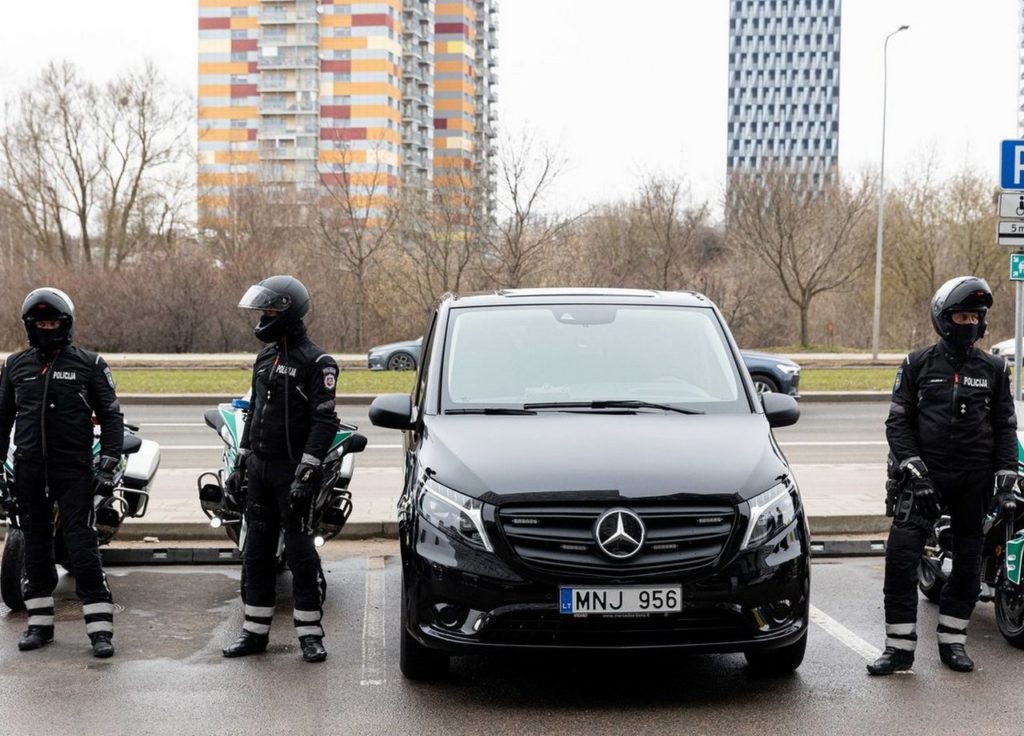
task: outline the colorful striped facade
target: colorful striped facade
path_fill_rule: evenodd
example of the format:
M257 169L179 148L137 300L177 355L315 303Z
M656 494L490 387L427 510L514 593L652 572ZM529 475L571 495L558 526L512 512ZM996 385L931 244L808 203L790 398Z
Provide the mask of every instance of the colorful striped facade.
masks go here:
M497 4L494 0L442 3L428 0L199 0L199 206L201 219L213 222L226 216L234 188L256 182L274 185L305 202L343 190L370 211L384 205L403 182L429 186L445 172L477 169L490 174L494 113L493 57Z
M456 186L464 172L490 170L493 147L496 94L496 78L493 72L495 64L497 0L462 0L458 2L437 2L435 15L434 150L434 177L437 188Z

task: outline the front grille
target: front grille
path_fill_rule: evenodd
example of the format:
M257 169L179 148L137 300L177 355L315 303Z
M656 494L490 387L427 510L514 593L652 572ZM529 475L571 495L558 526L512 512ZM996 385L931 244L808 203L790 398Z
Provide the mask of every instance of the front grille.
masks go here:
M598 577L608 578L677 573L693 573L711 565L718 559L729 540L736 523L736 509L727 505L647 504L622 504L640 517L646 528L646 537L641 551L627 560L616 560L605 555L597 545L593 531L598 518L612 506L602 502L558 505L505 506L499 509L498 517L504 537L518 561L534 570L573 578Z
M525 612L497 617L483 630L482 639L488 643L522 646L565 646L569 647L636 646L660 646L725 642L748 638L756 632L739 612L727 609L711 610L684 609L680 614L653 615L648 617L569 616L551 612Z

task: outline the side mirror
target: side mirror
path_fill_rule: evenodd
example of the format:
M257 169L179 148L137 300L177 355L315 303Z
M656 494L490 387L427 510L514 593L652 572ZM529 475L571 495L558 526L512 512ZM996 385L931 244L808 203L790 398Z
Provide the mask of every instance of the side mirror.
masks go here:
M798 403L793 397L785 394L771 392L760 395L765 414L770 426L774 428L789 426L794 424L798 421L800 414Z
M385 394L374 399L369 409L369 417L372 424L376 426L406 431L412 429L414 425L413 418L413 409L411 396L407 394Z

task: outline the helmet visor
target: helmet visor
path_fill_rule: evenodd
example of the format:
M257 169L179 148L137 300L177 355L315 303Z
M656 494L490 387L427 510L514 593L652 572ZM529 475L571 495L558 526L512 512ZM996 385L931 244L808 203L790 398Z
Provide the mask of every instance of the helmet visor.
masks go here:
M252 285L243 296L238 305L238 308L263 311L280 312L287 310L291 304L291 297L265 288L259 285Z

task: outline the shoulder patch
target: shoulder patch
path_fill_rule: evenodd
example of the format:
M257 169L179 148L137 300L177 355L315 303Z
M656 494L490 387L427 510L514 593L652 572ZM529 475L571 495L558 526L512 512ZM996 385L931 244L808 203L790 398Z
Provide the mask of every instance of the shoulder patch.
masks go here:
M323 380L325 388L329 390L334 390L336 385L336 378L333 373L329 373L325 371Z
M116 389L116 385L109 367L104 367L104 373L105 377L111 389Z
M896 375L895 381L893 389L894 392L899 390L901 386L902 382L903 372L903 367L897 370Z

